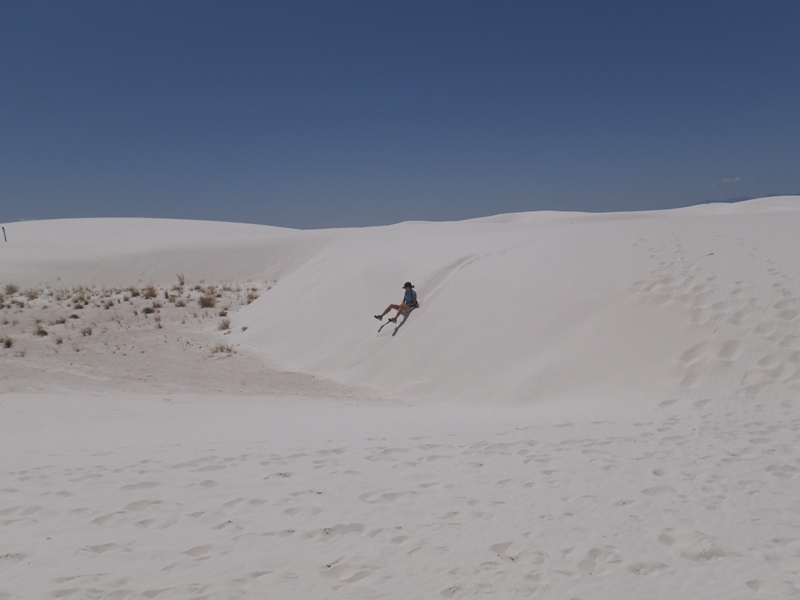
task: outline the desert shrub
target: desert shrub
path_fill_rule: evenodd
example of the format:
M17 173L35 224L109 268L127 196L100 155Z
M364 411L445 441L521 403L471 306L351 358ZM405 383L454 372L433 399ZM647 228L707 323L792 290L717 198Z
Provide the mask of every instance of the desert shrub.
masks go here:
M87 291L83 288L77 288L73 293L72 300L74 308L79 309L83 308L90 303L90 298Z
M155 308L151 307L146 307L142 309L142 313L146 315L155 313L156 312Z
M199 304L201 308L212 308L216 306L216 297L211 293L207 293L199 299Z
M10 348L14 345L14 340L10 337L9 336L5 336L5 337L1 339L3 347L6 348Z
M250 291L247 295L247 304L249 304L259 298L259 294L258 293L254 291Z
M41 323L37 323L36 326L35 335L42 337L46 336L49 334L48 332Z
M92 334L92 330L93 331L91 327L85 327L81 329L81 333L84 337L93 335Z
M19 288L17 285L9 283L10 284L6 284L5 289L5 294L8 295L12 295L16 294L19 290Z
M174 302L175 306L178 307L186 307L186 301L182 298L176 298Z
M230 319L225 318L221 320L219 324L218 329L222 331L229 330L231 324Z
M59 345L63 344L63 337L59 336L56 336L55 341L56 344Z
M131 297L138 297L141 295L139 290L132 286L127 289L127 291Z
M28 300L36 300L40 295L40 290L38 290L31 288L32 289L27 289L24 293Z
M181 288L185 286L186 280L185 275L181 273L181 274L177 274L178 284Z
M152 299L156 298L158 294L157 290L155 286L151 284L146 287L143 295L145 299Z
M232 346L228 344L220 343L214 348L213 353L226 353L231 354L234 350Z

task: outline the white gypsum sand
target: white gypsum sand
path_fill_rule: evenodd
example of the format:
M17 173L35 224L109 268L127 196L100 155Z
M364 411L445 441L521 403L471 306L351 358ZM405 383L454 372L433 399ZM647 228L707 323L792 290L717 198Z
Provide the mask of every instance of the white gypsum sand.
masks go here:
M9 240L0 249L0 598L431 598L506 597L606 599L631 598L794 598L800 595L800 292L800 199L789 197L657 212L613 214L529 213L454 223L405 223L389 227L305 232L237 224L125 219L64 220L5 224ZM395 326L371 317L402 297L401 284L409 278L416 286L422 306Z

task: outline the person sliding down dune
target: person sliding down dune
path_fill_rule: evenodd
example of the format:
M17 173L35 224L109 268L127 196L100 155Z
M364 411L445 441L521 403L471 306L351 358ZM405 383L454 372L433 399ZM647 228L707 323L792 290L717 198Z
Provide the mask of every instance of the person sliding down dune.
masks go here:
M397 318L402 314L409 312L413 309L417 308L419 304L416 291L414 291L414 287L410 282L406 282L403 287L405 292L402 304L391 304L379 315L375 315L375 318L380 321L384 316L392 310L396 310L397 311L394 317L388 319L389 322L397 323Z

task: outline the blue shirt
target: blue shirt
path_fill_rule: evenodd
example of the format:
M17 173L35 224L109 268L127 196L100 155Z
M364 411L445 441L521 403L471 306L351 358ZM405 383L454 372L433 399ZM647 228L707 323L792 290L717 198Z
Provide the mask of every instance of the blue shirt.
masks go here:
M404 304L410 306L411 306L417 303L416 296L416 292L413 290L406 290L404 297Z

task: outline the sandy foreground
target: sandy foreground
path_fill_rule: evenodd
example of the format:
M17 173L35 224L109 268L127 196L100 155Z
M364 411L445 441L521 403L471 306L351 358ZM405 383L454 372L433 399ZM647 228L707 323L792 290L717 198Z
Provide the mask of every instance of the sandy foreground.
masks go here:
M736 599L800 597L800 279L797 263L799 210L792 198L737 205L606 218L577 215L515 215L474 222L319 232L297 232L223 224L52 222L15 224L0 265L0 599L79 598L381 598ZM409 258L423 306L397 328L370 316L401 294L390 252L393 240L410 236L421 256ZM331 306L327 277L348 290L346 303ZM216 250L205 256L196 246L196 231L216 236ZM590 243L595 252L567 253L569 232L573 244ZM488 286L494 297L490 312L480 301ZM154 235L143 252L144 230ZM200 305L211 294L214 307Z

